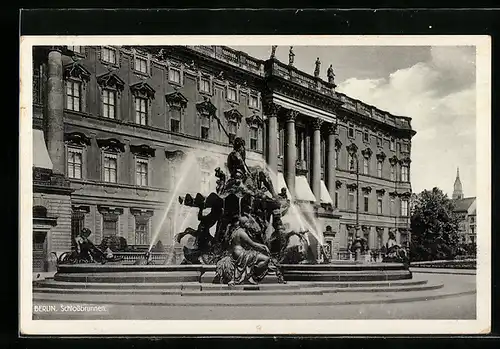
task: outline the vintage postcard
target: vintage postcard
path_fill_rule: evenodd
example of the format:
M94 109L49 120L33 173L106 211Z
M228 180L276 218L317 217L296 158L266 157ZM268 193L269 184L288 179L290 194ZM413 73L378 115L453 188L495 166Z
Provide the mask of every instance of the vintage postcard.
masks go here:
M490 198L491 40L485 36L21 36L20 175L20 326L22 334L194 334L469 334L490 332Z

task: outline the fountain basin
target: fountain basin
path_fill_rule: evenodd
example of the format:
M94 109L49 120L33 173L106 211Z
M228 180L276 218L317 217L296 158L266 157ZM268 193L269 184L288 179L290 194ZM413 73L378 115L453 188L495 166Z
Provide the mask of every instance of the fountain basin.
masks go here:
M215 265L150 265L96 264L77 264L73 265L59 265L53 280L67 282L102 283L164 283L187 282L213 282L215 275ZM386 281L411 279L413 274L401 263L377 263L365 264L353 262L345 262L336 264L295 265L287 264L279 266L286 281L297 281L301 282L318 281ZM276 283L276 277L268 274L262 283Z

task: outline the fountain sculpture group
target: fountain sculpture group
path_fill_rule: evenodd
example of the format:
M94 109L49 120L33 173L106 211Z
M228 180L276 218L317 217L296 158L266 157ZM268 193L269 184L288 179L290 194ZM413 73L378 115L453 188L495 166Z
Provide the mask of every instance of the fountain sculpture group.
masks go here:
M178 198L180 204L198 209L198 225L196 229L189 227L175 236L178 243L187 235L194 237L195 243L191 248L183 246L184 258L182 264L199 265L215 265L215 282L231 285L260 283L267 274L275 274L279 283L286 283L282 273L282 266L314 263L307 251L306 228L299 231L292 230L282 219L292 204L284 187L277 193L267 171L259 167L248 167L246 163L245 144L244 139L236 138L233 143L233 149L227 159L228 176L220 168L214 169L217 180L216 191L206 196L199 193L194 195L188 194ZM104 252L95 246L88 238L90 231L85 229L75 238L76 250L64 254L58 258L58 265L86 263L103 263L119 260L108 247ZM135 262L136 266L152 264L151 253L149 250L144 256ZM303 248L289 244L292 236L297 236ZM215 226L215 235L209 232Z

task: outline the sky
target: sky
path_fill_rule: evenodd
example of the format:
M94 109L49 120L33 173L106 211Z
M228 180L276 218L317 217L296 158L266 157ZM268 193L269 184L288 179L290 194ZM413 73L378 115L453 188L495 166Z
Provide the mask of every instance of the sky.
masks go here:
M465 197L476 195L476 82L475 47L470 46L296 46L293 49L295 56L294 65L301 70L313 75L316 57L320 57L321 65L320 76L326 81L326 72L331 63L335 73L336 90L392 113L412 117L412 127L417 133L412 140L412 150L411 179L413 191L418 193L425 189L439 188L451 196L458 166ZM233 46L233 48L243 51L257 58L268 59L271 51L271 46ZM288 62L289 46L277 46L276 57L283 62Z

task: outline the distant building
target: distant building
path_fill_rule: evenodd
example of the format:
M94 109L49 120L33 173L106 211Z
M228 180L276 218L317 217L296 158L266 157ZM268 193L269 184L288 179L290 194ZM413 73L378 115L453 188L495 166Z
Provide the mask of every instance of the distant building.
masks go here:
M462 185L460 179L459 170L457 167L457 175L455 180L452 198L455 202L454 213L460 218L459 225L459 238L461 243L476 243L476 197L464 197Z
M215 189L214 167L223 167L235 136L246 139L248 165L267 165L276 174L278 190L285 187L303 209L311 209L320 222L326 243L333 252L346 251L358 229L373 251L381 248L386 241L390 230L395 232L398 243L405 244L409 241L409 199L411 195L410 170L411 139L415 133L409 117L394 115L335 91L333 72L329 72L328 81L312 76L274 58L263 61L224 46L52 46L33 48L33 117L34 153L33 176L34 204L33 268L38 271L52 268L49 255L70 250L74 235L84 227L92 231L91 240L98 245L105 236L125 236L129 246L146 249L156 234L165 246L172 245L176 230L198 223L183 220L181 212L173 211L165 215L166 203L187 192L207 194ZM182 172L183 159L193 149L203 150L203 154L197 154L196 171ZM177 189L177 183L184 178L183 186ZM359 170L359 184L356 179L356 166ZM356 211L359 215L359 223L356 227Z

